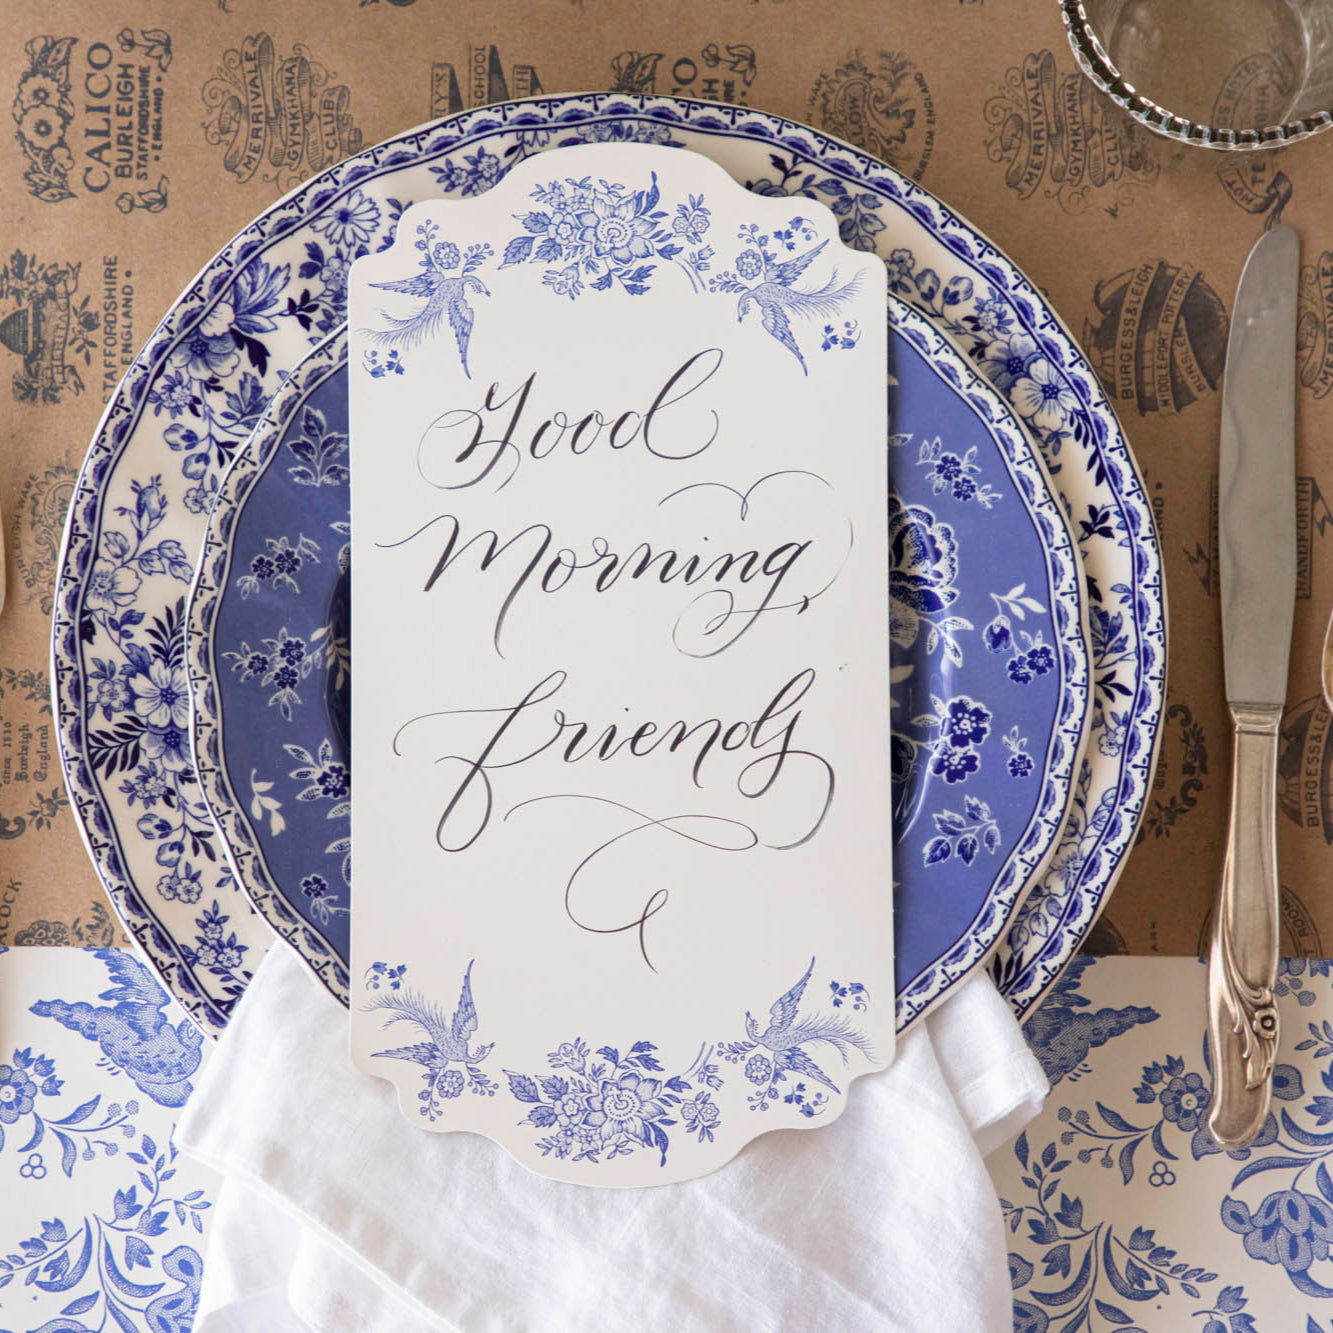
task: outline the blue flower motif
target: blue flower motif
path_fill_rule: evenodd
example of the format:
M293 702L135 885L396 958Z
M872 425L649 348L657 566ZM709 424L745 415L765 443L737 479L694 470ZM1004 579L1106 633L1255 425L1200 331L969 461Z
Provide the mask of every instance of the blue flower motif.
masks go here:
M911 251L905 248L899 248L892 251L889 258L885 263L890 291L902 293L912 291L911 280L914 269L914 257Z
M24 1070L8 1064L0 1064L0 1124L13 1124L21 1116L29 1114L33 1108L37 1092L36 1084Z
M1022 778L1030 775L1034 767L1033 761L1028 754L1021 752L1012 755L1008 762L1008 771L1011 777Z
M688 204L678 204L672 223L672 229L675 234L681 236L691 244L697 245L702 241L710 226L710 210L704 206L702 195L690 195Z
M436 1094L447 1099L457 1098L464 1091L465 1079L461 1070L448 1068L439 1075L436 1084Z
M234 316L233 308L223 302L194 329L180 340L170 355L169 365L196 380L206 381L228 378L236 369L239 362L238 346L230 331Z
M1227 1196L1223 1201L1220 1218L1228 1229L1243 1236L1245 1252L1253 1258L1282 1267L1292 1274L1305 1274L1314 1261L1327 1258L1333 1233L1333 1208L1320 1198L1293 1190L1283 1190L1268 1194L1252 1215L1244 1201Z
M93 669L89 674L96 705L101 710L105 720L111 720L114 713L128 709L132 698L128 682L133 669L127 665L118 670L112 662L94 658Z
M1043 675L1054 669L1055 661L1053 649L1049 645L1038 644L1030 649L1026 656L1028 665L1035 674Z
M1191 1132L1197 1128L1211 1100L1211 1090L1205 1084L1201 1075L1196 1072L1190 1072L1182 1076L1178 1075L1171 1078L1159 1095L1164 1119L1177 1125L1182 1131Z
M736 260L736 269L739 276L747 281L751 281L759 276L763 269L763 258L757 250L750 249L741 253Z
M974 479L968 476L961 476L952 484L952 497L964 503L970 500L977 494L977 485Z
M191 768L191 759L188 736L182 727L173 723L160 729L150 727L143 733L142 750L145 757L159 762L164 770L179 774Z
M1029 664L1026 654L1021 654L1012 658L1007 665L1007 671L1011 680L1020 684L1028 684L1033 678L1033 672Z
M964 475L962 461L957 455L950 452L943 452L935 461L934 471L941 479L951 482L955 481Z
M380 219L380 210L376 203L360 189L356 189L343 200L312 223L312 229L326 236L331 243L337 246L351 248L368 245L376 230Z
M937 521L929 509L921 506L905 506L895 494L889 498L888 526L890 592L892 597L919 613L930 614L944 610L958 598L958 592L953 585L958 569L958 549L953 530L948 524Z
M1017 380L1025 376L1029 365L1039 354L1038 346L1032 336L1016 332L1009 337L995 340L987 346L981 363L983 372L1000 390L1008 392Z
M157 880L157 890L162 897L169 901L180 901L188 904L198 901L202 893L201 872L192 868L188 862L179 865L167 874Z
M85 594L85 606L91 612L103 611L113 614L134 602L142 585L142 579L138 572L127 565L116 565L109 561L99 559L94 563Z
M290 279L290 270L288 265L275 266L256 259L241 272L231 294L231 316L230 327L249 337L276 330L284 291Z
M664 1117L667 1108L659 1098L662 1085L658 1080L644 1077L635 1070L626 1070L613 1079L603 1080L599 1090L589 1097L585 1123L597 1129L604 1140L615 1139L624 1136L633 1140L644 1140L644 1123Z
M949 784L965 781L969 775L978 771L980 764L979 755L972 749L960 749L948 744L942 744L936 749L932 763L931 770L934 775L944 777Z
M772 1062L765 1056L755 1053L747 1062L744 1069L745 1076L752 1084L759 1085L767 1083L772 1077L773 1069Z
M968 697L960 695L950 700L941 727L942 735L952 747L967 747L982 743L989 733L991 713L984 705Z
M720 1121L720 1111L708 1092L700 1092L698 1096L682 1103L680 1111L687 1132L697 1134L700 1142L713 1140L713 1133Z
M278 645L278 656L281 661L291 666L299 666L305 657L306 653L306 646L303 640L296 638L283 638Z
M173 666L161 661L152 661L145 674L135 675L132 679L135 712L150 727L160 729L172 724L183 729L189 722L189 708L188 677L183 666Z

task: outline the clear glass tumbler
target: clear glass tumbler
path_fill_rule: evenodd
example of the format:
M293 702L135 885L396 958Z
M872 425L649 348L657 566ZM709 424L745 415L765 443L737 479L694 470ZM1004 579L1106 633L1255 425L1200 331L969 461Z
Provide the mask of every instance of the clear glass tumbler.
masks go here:
M1303 139L1333 125L1333 0L1059 0L1073 52L1085 74L1138 122L1154 132L1184 143L1222 150L1268 149Z

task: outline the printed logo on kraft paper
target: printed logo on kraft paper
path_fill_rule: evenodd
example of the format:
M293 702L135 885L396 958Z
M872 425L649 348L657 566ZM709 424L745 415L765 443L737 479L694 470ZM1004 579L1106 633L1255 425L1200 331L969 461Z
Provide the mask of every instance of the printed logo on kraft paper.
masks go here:
M1131 202L1138 188L1156 181L1160 163L1141 132L1079 72L1060 74L1052 51L1028 52L1021 65L1008 68L999 94L987 100L982 111L988 128L985 143L989 159L1005 167L1005 184L1024 200L1040 192L1044 197L1055 199L1069 213L1082 213L1095 201L1117 216L1120 207Z
M13 840L30 831L49 830L69 803L62 784L53 743L49 679L46 670L0 668L0 840Z
M1314 917L1301 897L1286 884L1281 884L1279 902L1279 952L1282 958L1323 958L1324 951ZM1198 938L1197 951L1200 957L1206 957L1211 943L1212 911L1211 907L1203 919Z
M43 202L56 203L82 195L107 196L123 213L161 211L167 204L169 183L161 168L164 141L165 75L172 61L171 37L164 29L125 27L111 41L41 35L25 43L26 68L19 79L11 112L23 164L22 179L30 194Z
M1246 57L1230 72L1219 92L1212 113L1212 123L1223 128L1276 124L1284 117L1296 75L1290 60L1265 52ZM1230 199L1247 212L1264 217L1265 231L1277 223L1292 194L1292 182L1278 166L1277 152L1230 154L1217 167L1218 180Z
M1293 705L1283 716L1278 765L1278 808L1294 823L1321 836L1326 843L1333 844L1333 747L1329 743L1333 718L1321 696L1312 696Z
M246 37L239 47L226 50L214 77L205 82L200 95L209 114L203 128L208 143L223 147L223 168L242 184L256 178L286 188L362 149L363 137L350 112L351 92L299 42L289 56L279 57L271 35L260 33Z
M698 50L677 55L656 51L622 51L610 61L613 75L612 91L641 95L659 93L746 105L758 71L757 55L753 47L746 43L707 42Z
M12 395L20 402L49 405L59 403L66 394L81 394L86 386L79 367L90 367L101 318L88 293L78 295L82 265L59 262L39 262L36 256L16 249L0 270L0 345L21 360L12 377Z
M1092 297L1098 317L1084 323L1082 341L1101 380L1111 397L1119 403L1133 403L1141 415L1151 412L1177 412L1220 386L1230 323L1225 306L1197 268L1189 264L1173 265L1157 258L1097 283Z
M1296 478L1297 599L1309 599L1312 595L1313 548L1316 539L1323 537L1333 520L1333 513L1315 477L1298 474ZM1197 541L1193 549L1181 548L1204 589L1211 596L1219 596L1218 513L1217 480L1215 474L1210 482L1209 538L1207 547Z
M434 118L457 113L469 108L533 96L544 91L534 65L515 62L508 76L497 45L469 47L466 63L461 67L450 59L435 60L431 65L429 115Z
M909 57L900 52L880 51L872 62L855 51L830 74L821 74L809 96L808 113L814 125L857 146L920 181L934 151L936 118L933 97L923 74Z
M1198 795L1205 789L1208 770L1208 756L1206 736L1188 704L1178 701L1170 704L1166 713L1166 724L1152 786L1153 794L1145 811L1136 840L1136 846L1148 838L1169 838L1178 822L1196 807Z
M63 459L40 472L30 473L23 485L10 527L11 546L27 602L39 604L43 616L52 612L58 554L66 513L77 483L77 469Z
M1302 265L1299 287L1297 337L1299 382L1318 399L1325 397L1333 387L1333 252L1323 251L1314 264Z

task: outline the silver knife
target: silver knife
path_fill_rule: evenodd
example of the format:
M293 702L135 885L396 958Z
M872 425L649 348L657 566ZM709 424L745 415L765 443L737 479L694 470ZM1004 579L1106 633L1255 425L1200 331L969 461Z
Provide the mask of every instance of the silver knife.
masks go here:
M1296 582L1295 459L1294 455L1295 345L1299 244L1295 231L1281 225L1266 233L1252 249L1241 276L1231 324L1224 381L1219 454L1219 558L1226 695L1233 723L1232 777L1228 836L1209 957L1209 1028L1214 1087L1208 1125L1213 1138L1226 1148L1243 1146L1256 1136L1267 1117L1279 1032L1274 996L1279 942L1279 897L1276 848L1276 770L1280 723L1285 699Z

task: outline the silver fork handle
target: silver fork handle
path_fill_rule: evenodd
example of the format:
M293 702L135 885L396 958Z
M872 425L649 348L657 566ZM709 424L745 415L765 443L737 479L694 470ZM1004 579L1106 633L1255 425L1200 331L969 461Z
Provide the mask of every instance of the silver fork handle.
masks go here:
M1232 705L1233 747L1229 831L1218 901L1214 914L1209 964L1209 1027L1214 1090L1207 1127L1215 1140L1227 1149L1244 1146L1260 1132L1269 1109L1279 1029L1274 997L1279 945L1279 896L1276 847L1276 778L1281 706Z

